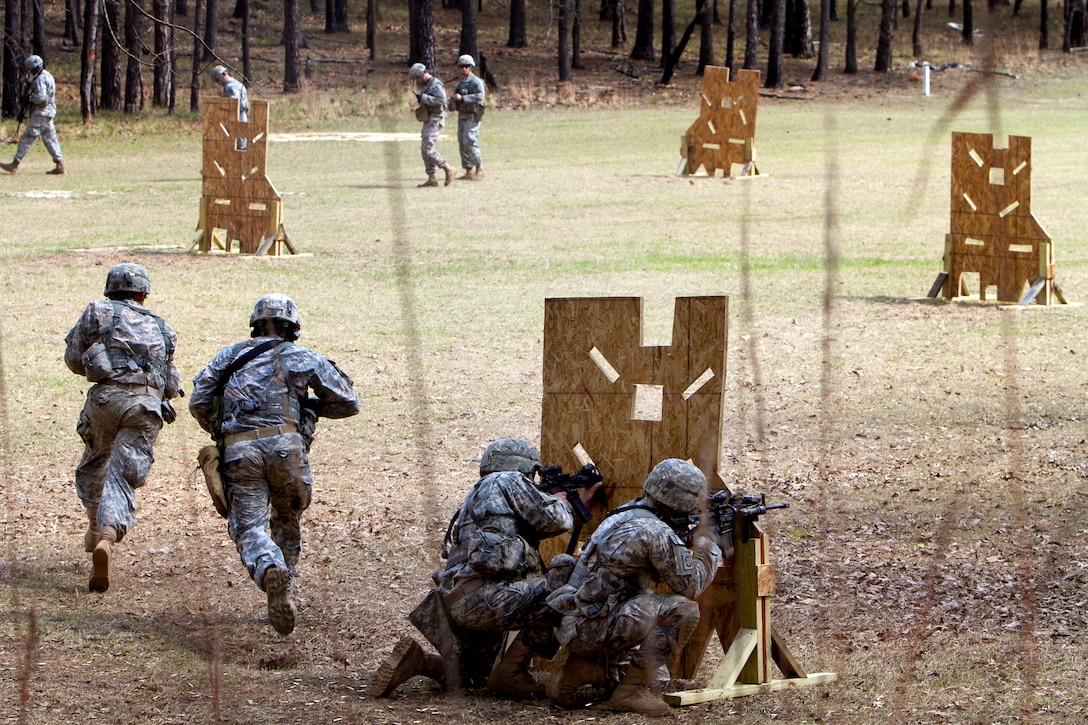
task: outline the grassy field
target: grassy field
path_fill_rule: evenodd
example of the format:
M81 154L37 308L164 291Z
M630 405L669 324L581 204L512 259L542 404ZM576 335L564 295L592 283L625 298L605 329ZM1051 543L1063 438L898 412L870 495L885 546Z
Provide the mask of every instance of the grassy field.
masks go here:
M286 230L304 255L276 260L185 255L196 222L200 192L200 137L185 117L156 133L59 128L69 175L48 178L49 158L36 146L15 176L0 179L0 330L2 334L3 526L0 721L20 723L373 722L633 722L603 710L572 713L475 694L445 696L418 680L378 703L364 696L368 675L408 626L404 617L428 588L444 524L475 478L471 457L496 436L515 435L539 441L543 300L563 296L642 296L646 305L646 343L666 344L674 296L730 294L732 311L722 472L729 482L792 504L766 520L778 569L776 620L806 670L839 672L836 685L685 708L673 717L683 722L1075 723L1087 716L1085 605L1088 598L1085 440L1088 260L1080 195L1088 162L1082 136L1088 76L1067 64L1059 72L993 78L993 105L976 97L951 119L948 108L971 74L959 69L937 75L932 98L908 83L860 101L840 93L807 101L761 100L757 149L761 179L677 178L679 138L697 116L696 105L492 110L483 123L486 181L425 190L417 141L276 140L269 149L269 176L284 198ZM332 358L355 379L364 414L321 426L313 455L318 486L304 525L299 628L287 640L276 636L194 469L203 434L187 415L162 432L150 483L138 493L141 522L119 549L114 585L106 596L88 595L82 512L70 481L81 449L73 427L87 386L62 365L63 337L87 302L99 297L107 268L121 260L145 264L154 282L150 305L179 331L178 368L190 380L221 346L243 337L252 303L267 291L287 292L300 305L304 343ZM949 203L949 133L952 129L1033 137L1033 212L1055 240L1057 276L1073 305L1017 312L989 304L920 302L940 269ZM394 115L285 123L290 132L418 132L405 102ZM828 269L824 228L830 218L838 263ZM439 149L456 160L456 141L446 138Z

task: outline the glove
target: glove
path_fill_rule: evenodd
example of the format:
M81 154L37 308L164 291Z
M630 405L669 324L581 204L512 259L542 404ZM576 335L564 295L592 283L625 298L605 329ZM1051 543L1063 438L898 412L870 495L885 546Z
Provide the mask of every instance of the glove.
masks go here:
M169 400L161 400L161 414L163 421L167 424L173 423L176 419L176 412Z

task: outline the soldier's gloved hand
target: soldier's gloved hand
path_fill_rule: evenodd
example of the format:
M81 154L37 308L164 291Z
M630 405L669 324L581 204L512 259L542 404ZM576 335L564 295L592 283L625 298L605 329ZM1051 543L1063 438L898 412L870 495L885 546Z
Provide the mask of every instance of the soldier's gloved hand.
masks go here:
M169 400L161 400L161 414L163 421L167 424L173 423L176 419L176 412Z

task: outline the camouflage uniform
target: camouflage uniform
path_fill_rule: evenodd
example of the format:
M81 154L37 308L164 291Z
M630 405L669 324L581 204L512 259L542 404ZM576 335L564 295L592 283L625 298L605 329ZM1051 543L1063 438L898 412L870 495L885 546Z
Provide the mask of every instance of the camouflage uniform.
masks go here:
M301 547L299 517L309 504L313 482L308 457L308 444L301 433L313 433L304 423L314 419L303 413L303 405L325 418L343 418L357 414L361 408L351 379L328 360L306 348L286 341L259 355L231 376L224 388L222 431L224 441L221 468L230 506L228 530L252 579L263 589L266 571L273 567L284 568L294 576ZM213 395L222 372L248 348L278 338L258 337L221 349L206 368L196 376L189 408L201 427L215 436ZM317 400L306 397L312 388Z
M134 300L116 301L104 300L90 303L66 337L65 364L77 375L89 375L85 353L96 343L104 343L112 370L90 388L77 424L77 431L85 445L83 456L75 471L76 490L91 520L97 520L97 528L114 527L118 542L136 523L135 489L144 485L154 459L153 448L163 424L164 412L171 423L173 411L164 401L178 396L179 377L173 361L177 340L175 332L162 318Z
M531 480L518 471L502 471L481 477L467 498L452 524L449 552L445 570L436 574L439 592L445 600L451 620L456 626L474 633L490 633L499 638L506 631L521 630L523 644L536 654L550 658L556 649L552 628L556 615L543 604L549 591L538 549L540 540L564 533L573 526L573 512L567 502L537 489Z
M55 102L55 79L47 70L41 69L30 83L29 97L31 108L26 128L21 135L13 161L18 164L25 157L35 140L40 137L55 163L60 164L62 160L62 152L55 129L54 120L57 110Z
M482 157L478 144L480 122L477 116L477 110L485 101L485 84L477 75L471 74L459 82L455 89L455 94L460 94L461 98L457 105L458 115L458 140L462 168L469 169L482 166Z
M425 166L425 170L428 175L436 174L438 168L446 167L447 163L443 156L439 153L436 146L438 138L444 126L445 112L447 99L444 85L437 77L431 76L424 84L416 94L420 104L427 108L427 119L424 123L421 132L421 153Z
M232 77L228 77L226 84L222 87L221 97L234 98L239 100L239 121L244 122L248 122L248 114L250 109L247 90L243 84Z
M680 633L682 619L691 622L699 606L693 601L711 582L722 558L719 546L708 538L696 537L694 550L688 548L671 528L654 513L637 500L622 507L606 518L588 541L567 585L556 590L548 599L548 604L564 615L556 633L559 641L577 655L615 662L629 656L632 666L645 670L655 670L667 662L682 646L691 632ZM662 581L675 593L658 595L653 588Z

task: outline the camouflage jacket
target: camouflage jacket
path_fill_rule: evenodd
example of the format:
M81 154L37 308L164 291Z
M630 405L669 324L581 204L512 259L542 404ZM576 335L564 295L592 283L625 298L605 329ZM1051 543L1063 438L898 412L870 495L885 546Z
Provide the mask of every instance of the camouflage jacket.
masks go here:
M462 113L476 113L478 106L483 106L485 99L485 86L482 80L474 74L470 74L468 77L459 81L455 89L455 94L460 94L461 98L457 105L457 110Z
M532 574L541 574L542 568L538 548L540 540L564 533L574 525L571 506L564 500L538 490L530 479L516 471L502 471L485 476L479 480L452 521L448 532L445 570L437 574L441 592L446 595L467 579L481 576L496 579L521 579Z
M444 118L447 99L444 84L436 77L432 76L429 80L425 82L416 95L421 105L427 107L429 116L438 116Z
M87 376L88 350L97 343L103 343L112 369L100 382L104 384L143 385L163 391L166 399L177 397L180 379L173 361L177 340L176 333L162 318L133 300L120 301L102 300L88 304L78 321L66 336L65 362L69 369L81 376Z
M705 537L697 537L692 549L688 548L670 527L638 499L621 507L605 518L587 542L567 584L553 592L547 601L551 607L565 614L588 617L605 616L616 604L639 594L651 592L659 582L664 582L674 593L694 599L710 584L722 559L721 551L717 544Z
M54 118L56 114L55 93L55 81L53 76L47 71L43 69L30 81L29 100L32 106L31 115L36 115L48 118Z
M189 405L190 412L203 429L214 434L231 434L284 423L298 424L303 403L324 418L345 418L360 412L359 400L353 389L353 381L330 361L309 349L285 341L259 355L233 374L223 389L223 414L220 431L214 431L215 392L221 375L230 364L250 347L277 338L259 337L222 348L205 369L194 378L194 386ZM317 401L308 401L311 389Z
M244 122L248 121L248 114L250 109L247 90L241 82L231 77L226 83L222 90L221 97L234 98L239 99L239 120Z

